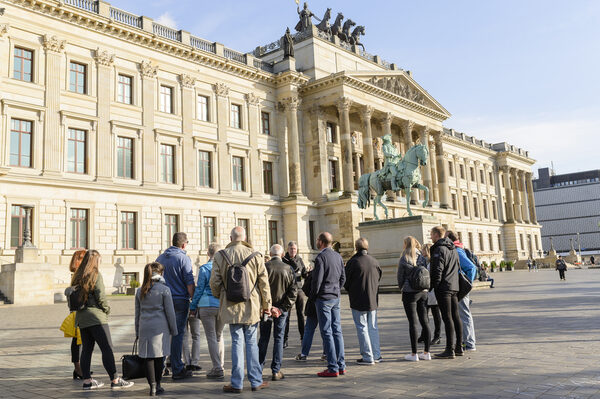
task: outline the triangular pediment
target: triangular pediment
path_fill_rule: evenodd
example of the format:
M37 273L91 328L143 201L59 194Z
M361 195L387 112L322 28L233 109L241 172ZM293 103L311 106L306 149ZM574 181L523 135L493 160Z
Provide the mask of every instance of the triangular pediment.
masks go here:
M440 113L450 116L449 112L411 77L406 71L383 71L379 72L369 71L359 72L346 72L346 75L367 83L408 100L429 108Z

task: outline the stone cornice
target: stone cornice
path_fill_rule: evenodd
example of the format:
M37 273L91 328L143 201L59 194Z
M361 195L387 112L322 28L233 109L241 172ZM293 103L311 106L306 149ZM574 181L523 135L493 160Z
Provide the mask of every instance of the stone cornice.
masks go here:
M344 70L321 79L305 84L299 88L300 93L305 96L336 86L346 86L358 90L389 102L398 105L434 119L438 121L444 121L451 115L440 112L412 101L366 82L351 76L348 76Z

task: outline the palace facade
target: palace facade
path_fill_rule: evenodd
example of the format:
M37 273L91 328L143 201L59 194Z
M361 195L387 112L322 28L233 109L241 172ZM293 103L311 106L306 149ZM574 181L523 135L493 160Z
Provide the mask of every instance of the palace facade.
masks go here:
M230 230L237 224L247 228L250 242L261 252L276 242L298 241L301 254L310 259L316 254L315 239L320 230L331 231L344 257L351 254L359 222L373 219L373 209L357 209L356 193L359 176L382 167L381 136L391 133L401 153L418 141L430 147L430 162L422 168L423 182L431 191L432 207L413 206L414 213L432 215L457 233L483 260L522 259L541 256L540 227L536 219L531 178L532 158L523 150L506 143L491 144L443 126L450 113L414 80L411 73L312 27L294 35L294 57L284 57L279 40L245 54L124 11L98 0L0 0L0 215L0 262L10 263L23 238L24 205L32 205L32 239L44 260L54 266L57 291L69 281L68 262L76 248L93 248L101 251L104 279L116 288L135 276L167 246L174 231L186 231L189 237L188 253L197 265L205 261L208 242L227 244ZM387 201L392 217L406 216L404 198L390 196Z

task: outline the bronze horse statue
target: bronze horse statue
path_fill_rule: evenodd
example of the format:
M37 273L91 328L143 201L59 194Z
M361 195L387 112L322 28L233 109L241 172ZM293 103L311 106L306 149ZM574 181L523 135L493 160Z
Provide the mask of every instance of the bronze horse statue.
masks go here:
M343 13L339 12L334 23L331 27L331 35L334 36L339 36L339 35L342 31L342 21L344 18Z
M348 42L349 44L350 35L351 37L350 30L351 28L356 25L356 23L350 19L349 19L345 21L343 25L342 30L338 35L341 41Z
M364 46L360 41L360 37L361 35L365 35L365 27L363 26L357 26L353 31L349 39L349 44L357 46L361 46L364 52L365 48Z
M328 33L330 36L332 32L331 27L329 21L331 17L331 8L327 8L327 9L320 23L316 26L319 30Z

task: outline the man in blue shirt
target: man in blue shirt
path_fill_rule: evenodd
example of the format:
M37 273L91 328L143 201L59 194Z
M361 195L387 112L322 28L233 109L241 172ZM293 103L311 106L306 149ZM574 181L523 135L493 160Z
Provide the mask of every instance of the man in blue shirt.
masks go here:
M476 343L473 317L470 311L470 299L468 293L459 303L459 316L463 325L463 342L467 351L476 351ZM446 237L453 241L459 256L459 261L461 269L464 275L473 283L477 273L477 269L474 263L468 257L463 245L459 240L455 232L449 230L446 233Z
M173 375L172 379L182 379L191 376L191 372L186 372L182 358L182 349L183 339L186 328L190 299L194 293L194 280L191 259L186 255L185 249L188 243L187 234L179 232L174 234L171 246L155 260L164 266L164 272L163 276L167 285L171 291L176 317L178 335L172 337L171 344L171 352L170 356Z

